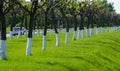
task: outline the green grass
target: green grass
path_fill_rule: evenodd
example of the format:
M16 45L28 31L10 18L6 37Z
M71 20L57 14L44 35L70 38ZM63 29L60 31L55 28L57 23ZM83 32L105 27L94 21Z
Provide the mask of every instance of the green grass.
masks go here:
M33 37L32 54L31 56L26 56L25 53L27 39L26 36L22 36L19 40L17 37L14 37L14 39L12 41L8 39L7 42L7 60L0 60L0 71L120 71L120 31L113 31L115 32L104 33L98 34L100 35L95 35L89 38L79 39L78 39L75 41L72 40L72 33L70 33L69 43L67 44L64 43L65 37L64 39L65 34L61 32L60 39L60 47L56 47L55 44L55 35L52 35L48 34L47 39L47 49L46 51L42 51L42 36L37 36L37 35Z

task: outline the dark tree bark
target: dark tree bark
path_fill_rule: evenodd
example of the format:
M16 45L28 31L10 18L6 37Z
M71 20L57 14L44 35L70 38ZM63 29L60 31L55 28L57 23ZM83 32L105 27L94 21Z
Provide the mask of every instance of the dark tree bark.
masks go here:
M79 29L81 30L84 30L84 18L82 14L81 17Z
M0 18L1 30L1 40L6 40L6 24L5 19L5 15L3 11L3 3L4 2L0 1Z
M55 16L53 8L51 11L52 15L52 22L54 25L54 29L56 34L58 34L57 27L57 23L55 19Z
M29 26L28 34L28 38L32 38L32 31L33 27L34 15L30 15Z
M65 17L66 23L66 32L69 32L69 21L67 17L64 12L63 8L60 8L61 13L63 17L64 19Z
M42 35L46 36L47 32L47 28L48 18L47 14L49 13L45 12L45 19L44 30L44 34Z

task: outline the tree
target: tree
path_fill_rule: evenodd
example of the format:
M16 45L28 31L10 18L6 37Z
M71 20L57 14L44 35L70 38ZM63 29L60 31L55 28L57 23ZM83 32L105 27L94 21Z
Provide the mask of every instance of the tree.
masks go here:
M26 55L31 55L32 43L32 31L35 17L36 12L38 8L38 0L31 0L30 6L29 3L27 7L27 5L23 6L25 5L21 5L23 4L19 2L17 4L24 10L28 13L30 18L29 21L29 26L28 35L27 44L26 51ZM29 7L30 7L30 8L29 9Z
M48 23L49 17L48 19L49 16L48 15L51 10L52 14L52 17L54 17L54 12L53 8L57 6L61 1L57 0L49 0L45 1L40 1L45 5L41 6L43 7L41 8L44 13L45 22L44 27L43 39L42 50L46 50L46 40L47 30L47 26L49 22ZM56 29L55 28L56 34L56 45L59 46L59 35ZM54 20L55 19L52 19L53 23L55 23Z
M0 0L0 20L1 30L1 34L0 45L1 43L0 48L0 59L7 59L6 54L6 23L5 19L6 21L5 16L8 11L9 11L8 4L7 0Z

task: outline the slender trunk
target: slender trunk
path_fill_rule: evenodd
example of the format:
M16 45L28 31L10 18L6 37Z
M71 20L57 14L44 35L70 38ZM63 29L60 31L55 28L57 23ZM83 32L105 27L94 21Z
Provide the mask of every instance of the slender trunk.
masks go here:
M56 35L56 46L60 46L60 41L59 34L57 30L57 21L55 20L55 16L53 8L52 11L52 22L53 22Z
M102 32L104 32L105 28L104 30L104 26L100 27L102 28Z
M98 23L96 29L96 34L100 33L99 32L99 28Z
M36 35L35 34L35 29L36 25L35 24L36 22L34 18L33 23L33 27L32 36Z
M24 21L24 17L22 17L21 22L20 29L18 35L18 37L19 39L22 33L23 35L22 30L22 29Z
M25 24L25 29L27 30L28 29L27 25L28 27L28 18L26 16L24 20L25 20L24 26Z
M67 45L69 37L69 32L66 32L66 35L65 42Z
M56 46L60 46L60 41L59 34L55 25L54 24L56 36Z
M81 38L84 38L84 29L80 30L81 34Z
M80 29L81 38L84 38L84 18L85 17L81 16L81 21L79 31Z
M30 19L29 26L28 35L27 44L26 51L26 55L31 55L32 53L31 54L32 46L32 32L33 24L34 16L32 15L30 15Z
M91 23L90 34L91 37L94 33L94 25L95 24Z
M78 33L78 35L77 36L79 40L80 36L81 30L79 28Z
M74 29L73 40L76 40L77 34L76 36L77 28L77 23L78 25L77 19L75 14L74 17Z
M40 24L39 26L40 23L38 17L36 22L37 26L37 34L40 35L40 28L39 30Z
M63 10L64 9L60 9L61 12L63 17L65 18L66 22L66 34L65 39L65 43L68 43L69 39L69 33L68 35L69 31L69 23L68 19ZM63 23L63 27L64 29L64 25Z
M70 23L68 19L66 17L67 22L66 23L66 32L65 41L66 45L69 41L69 23Z
M9 32L10 36L10 40L12 40L13 36L12 32L13 34L13 27L14 21L12 17L10 29L10 34Z
M44 28L43 37L42 50L44 50L45 52L46 48L46 39L47 29L47 25L48 21L47 12L45 15L45 21Z
M53 26L52 25L55 24L54 21L52 21L52 23L50 24L50 31L49 30L50 34L53 34ZM52 17L52 20L53 20L53 17ZM54 28L57 28L54 26ZM57 30L55 29L55 31ZM52 23L53 23L53 24Z
M3 4L1 5L0 3L0 18L1 30L1 34L0 45L1 43L0 48L0 58L1 60L5 60L6 58L6 28L5 17L3 11Z
M87 37L91 36L89 34L90 31L89 30L91 22L91 20L90 16L88 16L88 20L86 32L86 37Z

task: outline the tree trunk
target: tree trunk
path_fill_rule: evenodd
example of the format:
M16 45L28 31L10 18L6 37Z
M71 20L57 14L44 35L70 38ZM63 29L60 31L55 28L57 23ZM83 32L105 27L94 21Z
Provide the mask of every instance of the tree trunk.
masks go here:
M32 15L30 15L30 19L29 26L28 35L27 44L26 51L26 55L31 55L32 45L32 32L33 24L34 16Z
M94 25L95 24L91 23L90 34L91 37L94 33Z
M69 22L70 24L69 20L70 21L66 16L66 32L65 41L66 45L69 41Z
M40 28L39 30L40 25L38 24L41 23L37 21L36 23L37 25L37 34L40 35Z
M1 43L0 48L0 58L1 60L5 60L6 58L6 28L5 17L3 11L3 4L0 4L0 18L1 30L1 34L0 45Z
M46 13L45 15L45 20L44 29L43 36L42 49L43 50L45 51L46 49L46 40L47 28L48 18Z
M77 28L77 24L78 24L76 16L74 16L74 23L73 21L74 25L74 29L73 40L76 40L77 34L76 36Z
M81 34L81 38L84 38L84 18L81 14L81 20L78 33L78 38L80 38L80 34Z
M22 30L23 25L24 21L24 15L21 19L21 23L20 28L18 35L18 37L19 39L22 33L23 35Z
M14 18L12 18L11 23L10 30L10 34L9 32L10 36L10 40L12 40L13 36L12 32L13 34L13 28L14 22Z
M69 21L67 17L64 13L63 9L60 9L61 12L63 17L65 18L66 22L66 34L65 39L65 43L68 43L69 39ZM64 28L64 23L63 26Z
M55 16L53 8L51 12L52 12L52 21L54 25L54 29L56 34L56 46L60 46L60 41L59 34L57 30L57 21L55 20Z
M86 37L87 37L91 36L89 35L90 31L89 30L91 22L91 18L92 17L88 16L88 20L86 32Z

